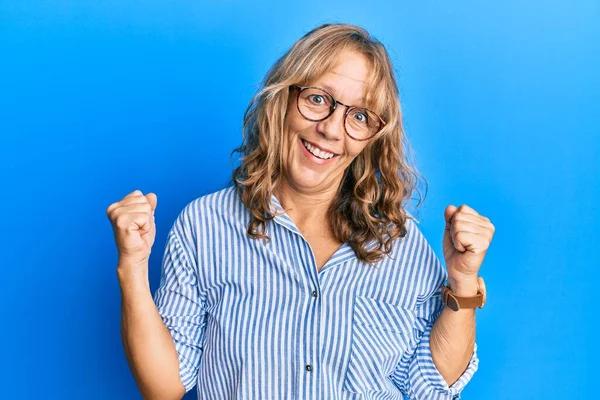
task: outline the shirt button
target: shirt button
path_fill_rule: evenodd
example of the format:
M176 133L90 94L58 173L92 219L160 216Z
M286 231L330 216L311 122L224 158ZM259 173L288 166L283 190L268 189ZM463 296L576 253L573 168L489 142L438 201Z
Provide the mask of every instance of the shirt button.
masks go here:
M316 298L317 296L317 291L315 290L312 292L312 296Z
M308 371L312 371L313 368L312 367L309 363L307 366L306 364L306 370Z

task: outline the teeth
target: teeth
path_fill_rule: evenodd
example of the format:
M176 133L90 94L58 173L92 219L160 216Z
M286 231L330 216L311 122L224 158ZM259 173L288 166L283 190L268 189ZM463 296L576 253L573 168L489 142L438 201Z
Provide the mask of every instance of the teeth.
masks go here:
M334 155L333 153L329 153L321 150L315 147L309 143L303 140L302 141L303 143L308 150L314 155L320 158L324 159L328 159L333 157Z

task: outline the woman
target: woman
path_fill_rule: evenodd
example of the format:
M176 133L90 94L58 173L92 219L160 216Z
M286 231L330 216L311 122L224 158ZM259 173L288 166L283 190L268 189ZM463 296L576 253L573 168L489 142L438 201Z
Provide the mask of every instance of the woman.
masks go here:
M447 272L403 206L414 190L416 172L407 165L397 86L385 47L359 27L343 24L325 24L306 34L272 67L245 114L241 162L229 187L193 200L182 210L168 234L159 289L152 298L148 281L148 259L155 235L154 214L158 197L135 190L108 208L119 253L118 277L122 291L122 335L126 356L144 398L180 398L196 385L199 399L332 399L379 398L456 399L477 368L474 307L465 308L464 297L482 299L478 271L494 231L492 223L469 207L446 207L444 246ZM441 301L442 284L447 279L451 299L463 304L455 311Z

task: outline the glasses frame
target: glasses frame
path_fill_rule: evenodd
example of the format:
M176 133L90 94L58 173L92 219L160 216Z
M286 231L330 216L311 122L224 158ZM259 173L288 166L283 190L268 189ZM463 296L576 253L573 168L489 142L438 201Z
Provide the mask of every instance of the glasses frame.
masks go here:
M344 129L347 135L353 139L359 141L365 141L373 138L385 127L386 123L379 115L372 110L365 107L353 106L347 105L336 100L334 96L325 89L315 86L307 86L291 85L291 87L297 90L296 103L298 111L302 117L310 121L319 122L329 118L334 112L338 104L346 107L343 123ZM330 96L333 101L333 105L330 108L329 114L320 119L312 119L307 117L300 111L299 100L301 92L311 88L320 90ZM360 139L353 136L347 131L346 123L347 115L354 109L362 109L367 110L374 114L379 120L381 124L378 130L373 134L367 138Z

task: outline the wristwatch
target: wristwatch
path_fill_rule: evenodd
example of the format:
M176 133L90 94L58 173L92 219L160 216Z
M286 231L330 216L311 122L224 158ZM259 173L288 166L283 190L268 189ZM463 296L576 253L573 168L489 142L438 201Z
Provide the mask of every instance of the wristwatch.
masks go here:
M460 309L479 308L483 308L486 301L486 290L484 281L482 277L478 277L478 294L472 297L460 297L454 294L450 288L445 284L442 285L442 297L444 304L454 311L458 311Z

